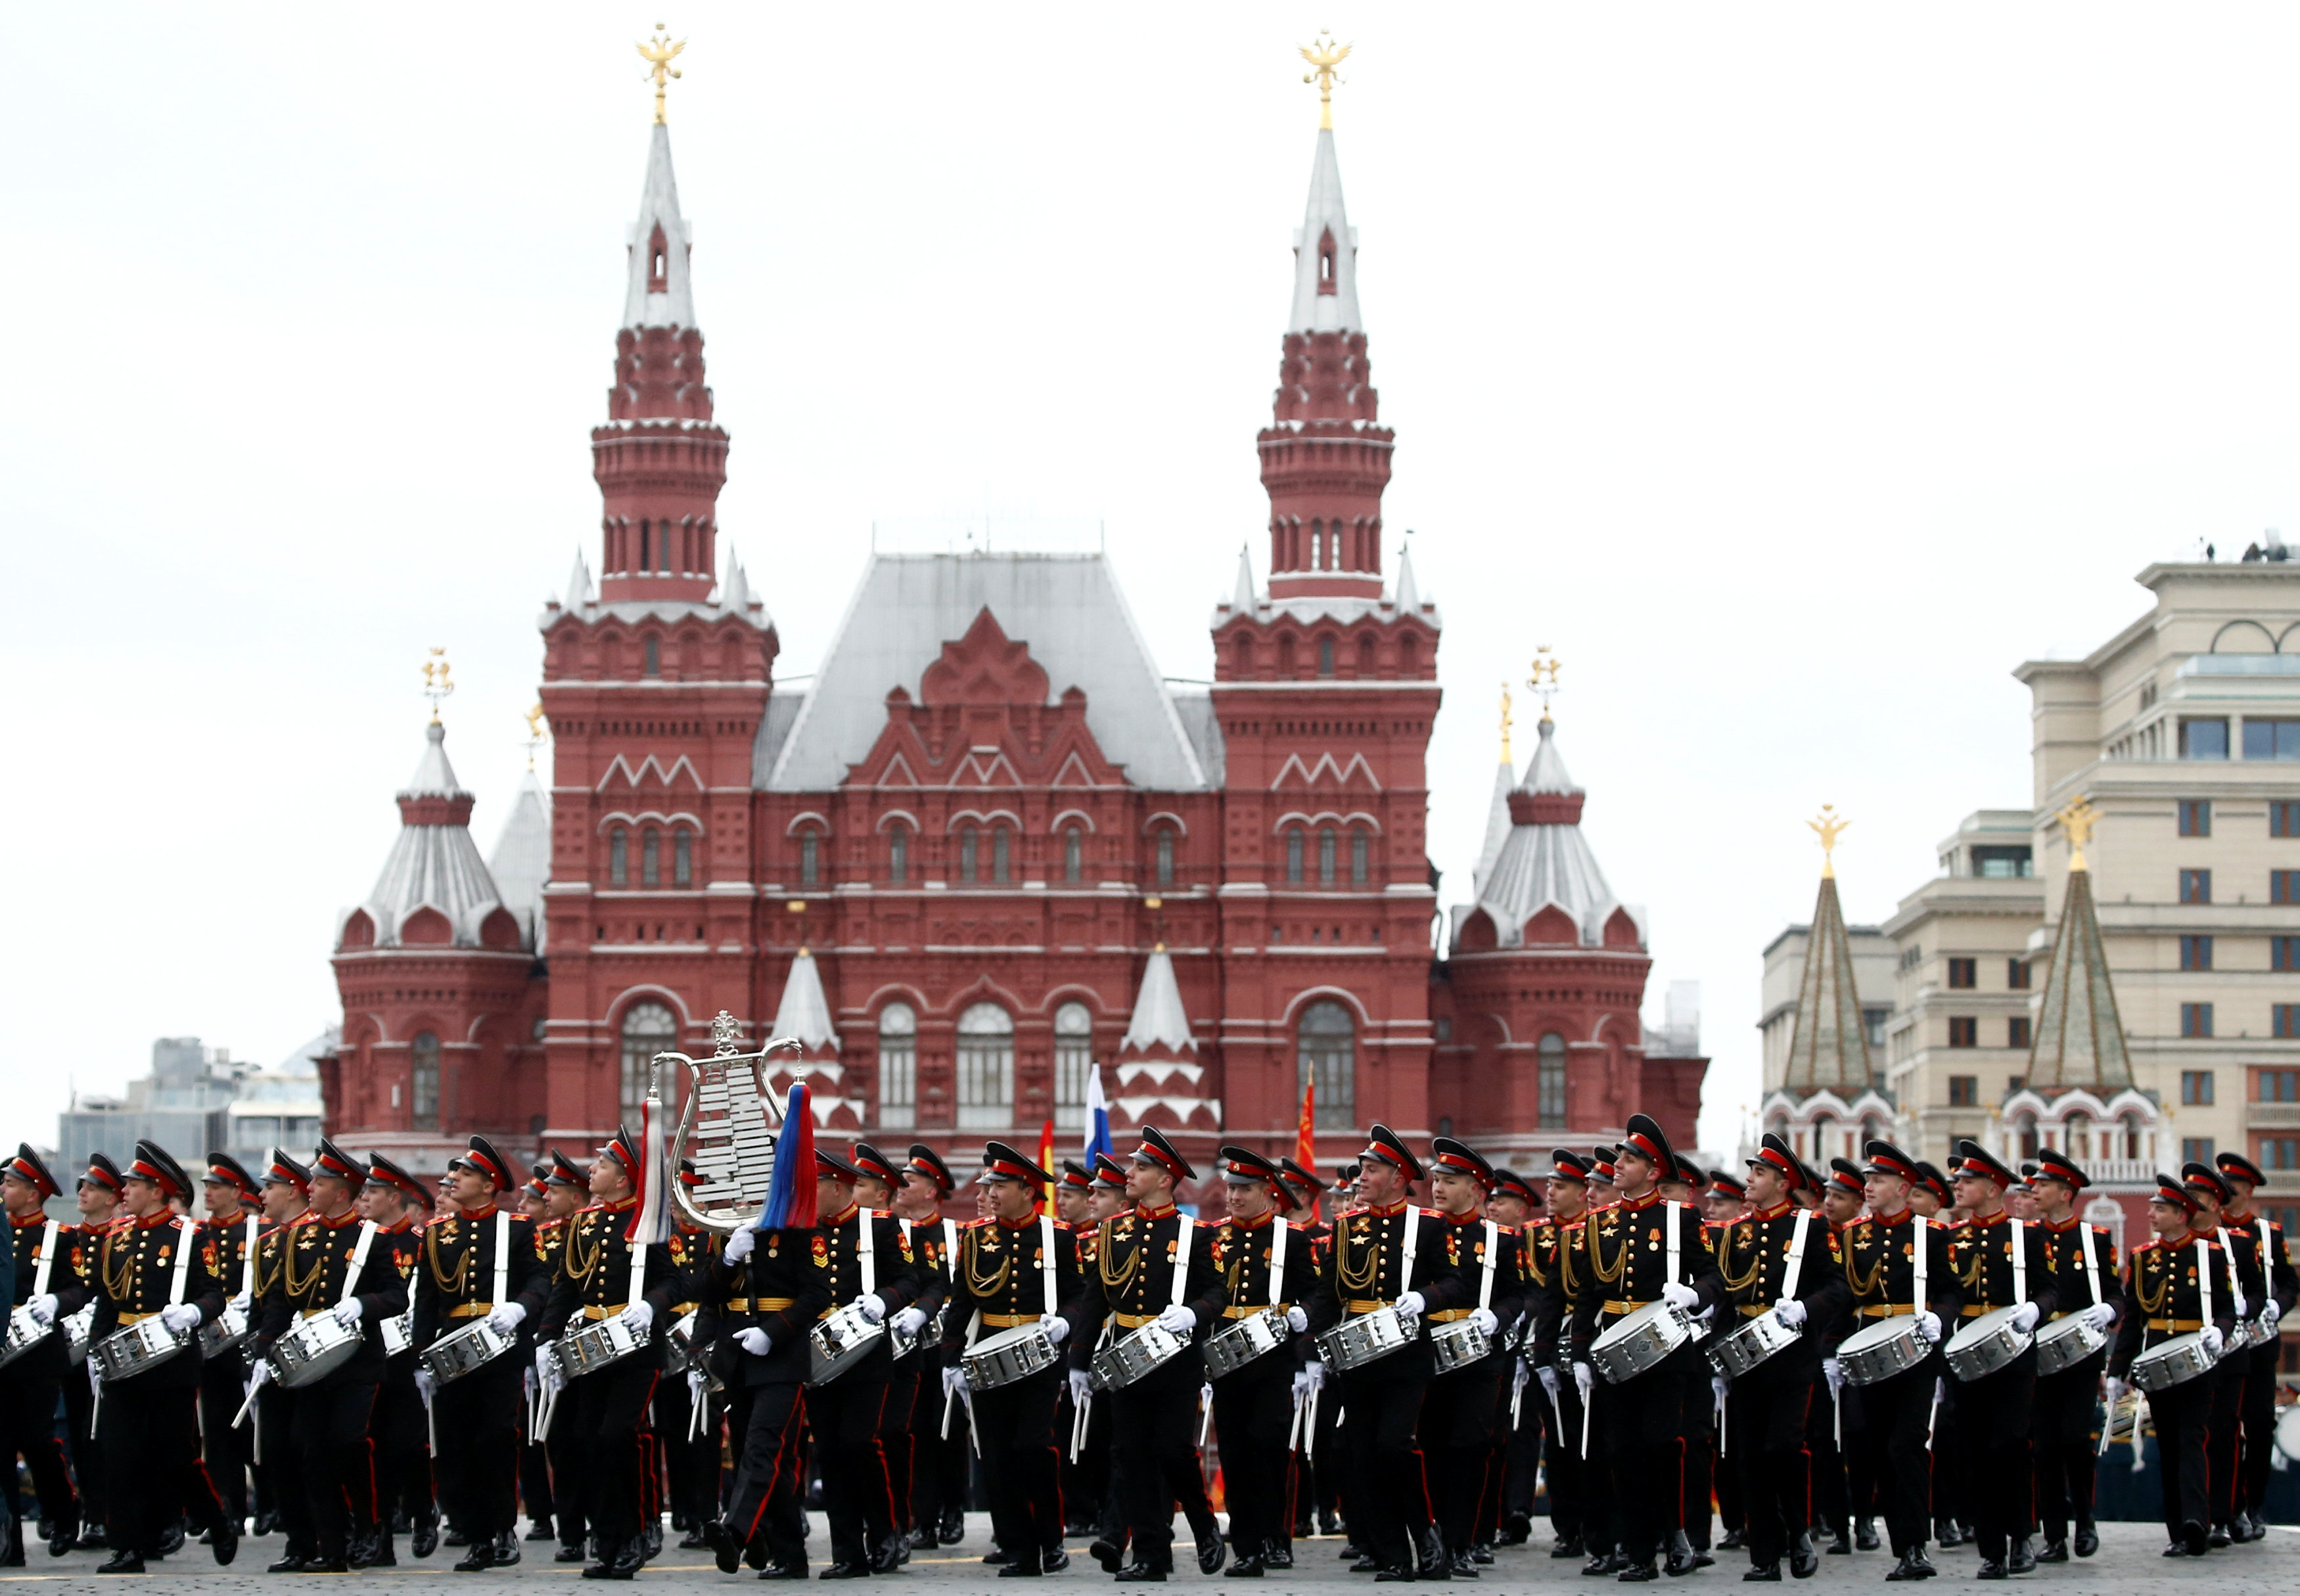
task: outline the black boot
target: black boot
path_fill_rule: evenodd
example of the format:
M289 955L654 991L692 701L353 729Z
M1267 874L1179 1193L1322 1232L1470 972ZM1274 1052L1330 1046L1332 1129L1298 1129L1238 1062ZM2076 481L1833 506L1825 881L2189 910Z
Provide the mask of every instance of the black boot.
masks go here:
M1167 1568L1162 1561L1144 1561L1138 1559L1118 1571L1113 1577L1119 1583L1164 1583L1168 1578Z
M1831 1541L1826 1550L1829 1555L1850 1555L1854 1550L1850 1526L1840 1523L1830 1529Z
M530 1526L523 1538L529 1542L546 1542L556 1540L556 1536L551 1516L547 1513L530 1519Z
M1040 1554L1036 1548L1026 1548L1014 1555L999 1570L999 1577L1041 1577L1044 1572ZM878 1567L878 1559L874 1557L871 1565L872 1572L883 1573L891 1572L891 1568Z
M2066 1563L2071 1559L2067 1542L2048 1540L2041 1550L2035 1553L2034 1562L2039 1564L2053 1564Z
M733 1530L717 1518L704 1520L698 1530L713 1554L716 1567L722 1574L734 1575L739 1571L742 1545Z
M1450 1576L1450 1566L1442 1533L1433 1525L1415 1532L1415 1571L1418 1578L1423 1580L1445 1580Z
M2008 1563L2008 1571L2012 1574L2024 1574L2033 1572L2037 1566L2037 1558L2029 1537L2023 1534L2012 1542Z
M2181 1527L2182 1540L2188 1556L2205 1557L2209 1549L2209 1539L2205 1525L2192 1520L2184 1522Z
M1717 1543L1719 1550L1731 1550L1743 1549L1746 1544L1744 1531L1738 1528L1729 1528Z
M1881 1542L1877 1529L1875 1518L1863 1517L1855 1520L1854 1528L1855 1532L1854 1543L1856 1550L1865 1551L1879 1550Z
M1256 1553L1246 1553L1237 1557L1225 1572L1225 1577L1238 1577L1257 1578L1263 1577L1266 1565L1262 1555Z
M1885 1577L1888 1582L1898 1582L1918 1580L1928 1576L1929 1570L1920 1570L1914 1563L1915 1551L1903 1553L1893 1569L1889 1571Z
M1222 1539L1217 1524L1210 1519L1206 1526L1196 1533L1196 1559L1202 1574L1210 1576L1220 1570L1228 1554L1228 1549Z
M946 1506L940 1516L937 1532L938 1543L946 1546L957 1544L963 1541L965 1533L963 1509L957 1506Z
M869 1566L872 1572L884 1575L894 1572L910 1559L906 1536L898 1533L887 1536L871 1553ZM1036 1566L1038 1560L1026 1555L1017 1556L1016 1564L1028 1561Z
M60 1557L71 1551L79 1535L79 1524L77 1518L68 1517L50 1524L46 1536L48 1552L51 1557Z
M440 1514L434 1505L413 1522L411 1531L411 1552L418 1559L429 1558L438 1549L440 1539ZM488 1542L479 1540L474 1545L484 1548Z
M1783 1578L1779 1560L1771 1560L1754 1564L1742 1576L1745 1583L1779 1583Z
M1789 1553L1790 1571L1795 1579L1812 1578L1818 1570L1819 1557L1813 1547L1810 1532L1800 1530L1792 1541Z
M1553 1559L1562 1559L1580 1558L1587 1555L1582 1538L1577 1534L1558 1535L1554 1540L1548 1554Z
M471 1543L464 1557L453 1565L454 1572L483 1572L495 1566L496 1543L490 1539L479 1539Z
M1679 1529L1671 1532L1667 1553L1663 1565L1664 1572L1671 1576L1681 1576L1691 1574L1699 1566L1685 1530Z
M2090 1521L2080 1521L2076 1526L2072 1544L2074 1554L2079 1558L2088 1558L2096 1554L2099 1546L2099 1538L2096 1524Z
M146 1570L143 1556L129 1550L123 1549L115 1551L112 1557L97 1567L96 1572L100 1575L142 1575Z
M1630 1559L1617 1575L1617 1583L1654 1583L1662 1576L1654 1559L1648 1557L1642 1559Z
M496 1565L499 1567L513 1567L521 1561L521 1552L519 1541L513 1530L504 1530L494 1538L493 1555Z
M1124 1549L1115 1539L1106 1535L1098 1538L1090 1543L1088 1550L1106 1573L1116 1575L1124 1565Z
M239 1545L241 1519L228 1514L218 1519L212 1527L210 1542L215 1563L220 1567L229 1566L234 1561Z

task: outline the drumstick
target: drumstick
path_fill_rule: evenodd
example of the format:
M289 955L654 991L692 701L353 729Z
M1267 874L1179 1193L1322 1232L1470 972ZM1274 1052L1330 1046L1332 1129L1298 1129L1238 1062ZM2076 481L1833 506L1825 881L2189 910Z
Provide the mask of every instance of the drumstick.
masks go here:
M238 1411L229 1427L238 1428L244 1423L254 1403L257 1392L262 1388L259 1384L251 1387L242 1406Z
M436 1415L430 1397L426 1396L424 1402L427 1417L428 1440L427 1446L429 1454L436 1458L438 1451Z
M1581 1395L1584 1411L1580 1436L1580 1457L1587 1460L1592 1405L1588 1398L1594 1392L1586 1392Z
M940 1439L946 1441L954 1406L958 1397L958 1388L950 1388L946 1394L946 1403L940 1427Z
M2146 1396L2137 1396L2133 1411L2131 1429L2129 1438L2133 1463L2131 1472L2141 1472L2146 1465L2141 1433L2142 1412L2146 1401Z
M1832 1385L1832 1399L1834 1441L1838 1451L1842 1452L1842 1418L1841 1389Z
M964 1398L969 1418L968 1433L971 1448L975 1458L979 1460L981 1455L979 1447L979 1435L971 1404L971 1392L968 1389Z
M1940 1396L1940 1384L1938 1378L1929 1408L1926 1449L1929 1452L1932 1450L1936 1422Z
M1211 1384L1202 1384L1200 1395L1202 1409L1201 1427L1197 1444L1201 1450L1204 1446L1211 1422Z
M1298 1451L1301 1431L1301 1424L1304 1403L1304 1394L1297 1389L1294 1393L1289 1429L1286 1450L1289 1456Z

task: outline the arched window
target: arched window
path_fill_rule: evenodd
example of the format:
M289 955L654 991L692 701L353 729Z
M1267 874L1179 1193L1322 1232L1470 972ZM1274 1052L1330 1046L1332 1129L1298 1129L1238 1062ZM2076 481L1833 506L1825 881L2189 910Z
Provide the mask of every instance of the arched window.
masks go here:
M1353 828L1351 835L1351 881L1354 885L1362 885L1367 883L1369 876L1370 839L1367 831L1362 827Z
M610 877L612 885L619 886L628 885L629 877L629 859L628 833L619 827L612 832L610 837Z
M2017 1143L2021 1158L2034 1159L2039 1149L2038 1126L2034 1116L2023 1116L2016 1124Z
M1373 636L1366 635L1360 637L1358 650L1357 672L1361 677L1370 677L1377 674L1377 646Z
M1297 827L1288 830L1286 844L1287 857L1286 869L1286 878L1288 884L1298 885L1304 881L1304 837L1302 829Z
M1321 885L1332 885L1336 878L1337 859L1337 841L1335 830L1329 827L1320 827L1318 836L1319 856L1319 879Z
M960 1129L1010 1127L1013 1121L1013 1030L1012 1018L996 1003L979 1002L970 1006L959 1018L956 1051L957 1124Z
M658 1002L644 1002L633 1005L624 1015L621 1029L621 1065L620 1105L625 1119L635 1126L647 1094L652 1062L657 1053L675 1048L679 1031L676 1017L669 1008ZM666 1083L667 1093L674 1084Z
M658 569L661 574L668 576L672 572L672 527L667 522L659 540L658 555Z
M1071 1002L1059 1005L1054 1016L1054 1118L1058 1127L1074 1129L1084 1126L1088 1081L1094 1068L1091 1012L1083 1002Z
M1330 636L1319 638L1318 657L1318 675L1321 677L1332 677L1335 673L1335 654L1334 641Z
M1567 1049L1563 1036L1552 1031L1542 1035L1538 1043L1538 1111L1541 1128L1562 1128L1567 1125Z
M411 1052L411 1129L437 1132L440 1127L439 1112L441 1070L441 1045L436 1034L426 1030L414 1036Z
M889 869L889 878L892 883L900 884L907 881L908 828L899 821L888 827Z
M803 886L812 887L818 885L820 864L820 835L810 828L800 835L800 880Z
M1235 661L1234 671L1241 677L1249 674L1253 668L1253 641L1250 636L1242 634L1237 637L1234 647Z
M1800 1154L1818 1161L1829 1156L1825 1150L1835 1126L1833 1118L1825 1112L1816 1116L1810 1127L1811 1138L1809 1152Z
M1312 520L1311 535L1309 569L1315 570L1322 568L1324 554L1324 522L1321 520Z
M652 570L651 520L643 520L640 526L638 569L642 573Z
M1296 669L1296 653L1295 638L1289 635L1279 637L1278 651L1278 671L1282 676L1291 676Z
M910 1128L915 1125L915 1013L908 1004L896 1001L886 1005L879 1015L878 1039L879 1126L889 1128Z
M1357 1125L1354 1097L1354 1025L1349 1010L1336 1002L1323 1001L1308 1005L1298 1026L1297 1095L1304 1086L1314 1085L1316 1124L1322 1128L1347 1129Z
M2136 1113L2129 1113L2121 1119L2123 1148L2121 1156L2128 1160L2138 1160L2144 1158L2144 1140L2141 1118Z
M1400 673L1404 676L1411 677L1417 675L1419 670L1418 653L1418 640L1414 634L1407 631L1399 639Z
M676 885L685 886L693 884L693 833L681 829L674 833L674 878Z
M1073 825L1066 828L1064 835L1064 881L1069 884L1079 884L1082 878L1082 833L1079 826Z
M642 832L642 885L655 885L660 884L660 835L650 827Z
M1171 888L1174 881L1174 834L1171 829L1162 827L1155 833L1155 884L1162 889Z
M960 878L962 883L972 883L977 880L978 860L978 832L972 826L962 828L960 842Z
M993 855L992 879L996 884L1006 884L1010 878L1011 857L1011 832L1004 825L994 827L992 833Z
M658 677L660 673L660 649L659 639L651 634L643 638L643 674L649 677Z

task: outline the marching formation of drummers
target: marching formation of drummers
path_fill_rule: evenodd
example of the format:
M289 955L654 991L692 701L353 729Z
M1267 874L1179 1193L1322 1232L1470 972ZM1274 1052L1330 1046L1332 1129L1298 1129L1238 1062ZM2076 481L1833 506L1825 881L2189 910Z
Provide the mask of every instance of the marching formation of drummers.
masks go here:
M662 1548L664 1516L726 1573L808 1578L810 1484L819 1477L831 1579L894 1574L918 1549L958 1543L972 1481L986 1494L1000 1577L1061 1572L1073 1535L1121 1583L1168 1579L1179 1512L1203 1575L1291 1570L1297 1537L1340 1531L1354 1568L1386 1581L1477 1577L1498 1544L1526 1541L1542 1467L1557 1558L1634 1583L1711 1566L1712 1522L1760 1582L1812 1575L1823 1553L1891 1545L1890 1581L1931 1577L1930 1544L1974 1543L1984 1579L2094 1553L2095 1459L2145 1406L2159 1438L2168 1556L2262 1538L2279 1322L2300 1293L2281 1229L2252 1209L2261 1172L2232 1153L2160 1179L2148 1239L2121 1261L2106 1231L2077 1218L2087 1175L2049 1149L2022 1175L1967 1142L1946 1174L1881 1142L1818 1171L1770 1135L1743 1176L1697 1170L1641 1115L1618 1146L1556 1152L1538 1182L1442 1135L1421 1153L1378 1124L1342 1186L1239 1146L1221 1149L1221 1218L1194 1218L1175 1199L1200 1173L1154 1128L1129 1156L1047 1170L1004 1143L988 1143L969 1195L931 1148L811 1150L814 1223L676 1229L668 1243L636 1241L646 1150L624 1131L582 1168L554 1151L529 1176L477 1135L435 1191L380 1156L360 1161L324 1139L308 1166L277 1150L261 1176L216 1156L196 1178L148 1141L124 1168L99 1155L77 1180L77 1225L44 1217L62 1186L29 1146L0 1168L14 1272L0 1397L51 1553L104 1548L103 1573L138 1573L195 1534L226 1565L247 1526L285 1541L272 1573L334 1573L460 1547L459 1573L517 1564L524 1536L593 1578L630 1578ZM1216 1439L1228 1531L1210 1506L1203 1456Z

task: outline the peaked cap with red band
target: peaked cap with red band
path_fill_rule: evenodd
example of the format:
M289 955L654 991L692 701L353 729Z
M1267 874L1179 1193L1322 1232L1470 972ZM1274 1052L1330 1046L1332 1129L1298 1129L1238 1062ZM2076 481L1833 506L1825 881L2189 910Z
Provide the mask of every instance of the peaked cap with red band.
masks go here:
M1094 1184L1099 1189L1123 1193L1128 1171L1108 1153L1098 1153L1095 1155L1094 1172Z
M2258 1166L2240 1154L2233 1151L2222 1151L2217 1154L2213 1161L2225 1178L2243 1179L2256 1187L2267 1184L2265 1176Z
M890 1191L899 1189L901 1183L900 1170L892 1159L871 1143L859 1142L853 1146L852 1163L858 1175L876 1178L887 1185Z
M368 1176L367 1167L349 1155L327 1138L321 1137L310 1170L311 1178L330 1176L343 1180L354 1188L364 1184Z
M1785 1177L1788 1190L1795 1191L1807 1185L1805 1166L1797 1159L1786 1140L1777 1133L1765 1133L1762 1138L1759 1153L1745 1161L1753 1168L1762 1164L1775 1169Z
M922 1143L913 1143L908 1150L908 1160L905 1166L906 1171L920 1175L931 1182L941 1195L949 1195L954 1189L957 1182L942 1158L932 1148Z
M499 1193L519 1185L513 1167L484 1136L474 1135L470 1137L467 1151L449 1162L449 1171L468 1168L489 1179Z
M1279 1163L1288 1185L1296 1189L1306 1198L1312 1198L1328 1190L1327 1185L1312 1172L1292 1159L1281 1159Z
M1677 1153L1675 1159L1674 1178L1679 1184L1697 1188L1704 1185L1704 1176L1701 1169L1688 1157L1682 1153Z
M2090 1185L2089 1178L2084 1170L2056 1150L2048 1147L2038 1153L2037 1179L2054 1180L2069 1186L2071 1191L2081 1191Z
M1495 1176L1491 1162L1462 1142L1448 1136L1439 1136L1433 1139L1431 1151L1433 1168L1472 1176L1483 1191L1489 1196L1493 1189Z
M1913 1185L1923 1184L1924 1178L1917 1163L1891 1143L1879 1139L1870 1139L1864 1145L1865 1161L1863 1174L1883 1175L1904 1180Z
M2193 1218L2200 1210L2200 1205L2184 1183L2179 1178L2171 1175L2160 1173L2157 1177L2157 1190L2152 1201L2163 1202L2179 1208Z
M1570 1148L1560 1147L1551 1150L1552 1177L1570 1183L1578 1184L1588 1180L1593 1166L1592 1160Z
M1616 1149L1601 1145L1593 1151L1584 1179L1610 1185L1615 1183L1616 1173L1613 1159Z
M1830 1172L1824 1189L1833 1189L1859 1198L1863 1193L1862 1168L1850 1160L1839 1157L1830 1160Z
M1223 1178L1227 1184L1247 1186L1266 1184L1281 1207L1291 1203L1282 1169L1265 1156L1244 1147L1223 1145L1218 1151Z
M225 1153L212 1153L207 1159L207 1173L203 1176L204 1184L229 1185L236 1189L238 1200L244 1205L258 1205L261 1201L261 1190L254 1179L237 1160Z
M2018 1182L2018 1178L2010 1168L1974 1141L1965 1137L1956 1143L1952 1175L1954 1178L1977 1178L1989 1181L1997 1185L2001 1191L2010 1191Z
M1152 1163L1170 1170L1178 1183L1196 1178L1196 1171L1156 1126L1146 1126L1141 1128L1141 1143L1132 1155L1136 1161Z
M975 1184L988 1184L996 1181L1012 1181L1040 1187L1051 1183L1053 1176L1035 1162L1007 1143L994 1140L986 1143L982 1157L983 1168Z
M636 1185L641 1178L644 1162L639 1154L637 1137L627 1127L620 1126L616 1135L599 1149L600 1153L613 1160L621 1166Z
M137 1142L134 1160L126 1173L129 1178L138 1178L153 1182L167 1197L189 1199L192 1190L190 1178L174 1158L153 1141L146 1139Z
M13 1175L33 1186L42 1199L61 1194L61 1189L51 1172L29 1143L23 1143L6 1166L6 1173Z
M839 1181L850 1183L856 1179L860 1172L854 1165L839 1157L818 1142L814 1147L815 1172L818 1176L828 1176Z
M583 1189L588 1185L584 1172L554 1146L550 1150L546 1184Z
M395 1191L408 1200L429 1205L431 1197L422 1184L395 1162L383 1155L371 1152L366 1184Z
M2199 1161L2193 1161L2184 1165L2181 1172L2183 1182L2192 1192L2200 1193L2223 1206L2234 1201L2234 1191L2216 1168Z
M1492 1195L1512 1195L1532 1208L1541 1208L1544 1204L1544 1199L1541 1193L1527 1177L1506 1168L1495 1169Z
M538 1163L534 1166L531 1178L523 1184L521 1189L538 1199L547 1198L550 1167L547 1163Z
M1710 1195L1746 1201L1746 1182L1723 1168L1711 1172L1709 1185Z
M1083 1193L1092 1190L1094 1175L1087 1167L1074 1160L1063 1160L1059 1183L1064 1190Z
M696 1188L710 1184L709 1177L699 1171L693 1160L683 1158L679 1160L678 1181L682 1186Z
M262 1180L264 1185L287 1185L295 1187L299 1193L308 1196L311 1176L309 1168L277 1146L271 1151L270 1160Z
M1371 1159L1388 1165L1399 1170L1408 1182L1418 1182L1425 1178L1425 1173L1401 1137L1384 1124L1376 1123L1370 1127L1368 1143L1360 1155L1361 1161Z
M1654 1166L1656 1179L1669 1179L1676 1161L1673 1150L1657 1122L1645 1114L1636 1114L1629 1117L1621 1152L1635 1152L1649 1160Z
M108 1155L99 1151L91 1154L88 1168L78 1179L76 1185L92 1183L106 1187L116 1195L121 1191L123 1176L114 1161Z
M1945 1205L1952 1203L1952 1194L1946 1176L1938 1167L1926 1160L1917 1160L1915 1166L1921 1185L1934 1195L1938 1201Z

